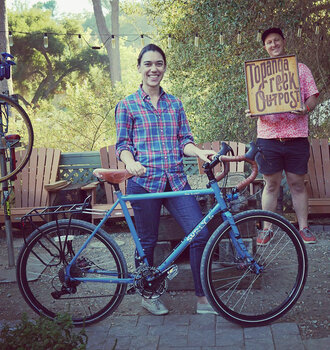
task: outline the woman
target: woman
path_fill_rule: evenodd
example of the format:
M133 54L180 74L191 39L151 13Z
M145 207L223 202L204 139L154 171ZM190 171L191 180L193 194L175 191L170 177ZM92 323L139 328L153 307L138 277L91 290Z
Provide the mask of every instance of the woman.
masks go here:
M211 150L201 150L195 145L181 101L165 92L160 85L166 70L166 57L161 48L153 44L149 44L143 48L138 58L138 70L142 77L142 83L137 91L120 102L116 107L115 113L116 117L117 139L116 148L118 158L125 163L127 170L135 176L128 180L127 193L132 194L153 192L176 191L190 188L183 170L183 155L190 156L196 156L207 162L209 157L216 153ZM150 265L153 265L153 253L157 241L161 207L163 203L182 227L186 234L190 232L203 217L197 200L192 195L177 198L136 201L131 202L134 213L136 227L141 243ZM200 264L203 251L209 236L206 227L191 245L190 250L190 260L197 299L197 313L215 313L208 303L201 286L200 273ZM168 314L168 310L159 299L143 299L141 305L154 315ZM137 267L141 260L136 259Z

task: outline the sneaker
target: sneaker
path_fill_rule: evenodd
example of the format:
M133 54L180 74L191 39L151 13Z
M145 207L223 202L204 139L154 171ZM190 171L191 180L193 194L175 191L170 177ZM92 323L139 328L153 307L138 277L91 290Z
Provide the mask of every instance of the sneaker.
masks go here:
M149 311L151 314L156 315L164 315L168 313L169 311L160 300L159 298L155 299L147 299L143 298L142 301L142 307Z
M263 246L268 245L270 241L274 234L272 230L270 229L262 229L264 230L260 230L257 237L257 245Z
M299 231L299 232L305 244L311 244L316 243L316 238L314 234L312 232L308 227L306 227Z
M197 303L197 314L213 314L218 315L218 313L214 310L210 304L205 304Z

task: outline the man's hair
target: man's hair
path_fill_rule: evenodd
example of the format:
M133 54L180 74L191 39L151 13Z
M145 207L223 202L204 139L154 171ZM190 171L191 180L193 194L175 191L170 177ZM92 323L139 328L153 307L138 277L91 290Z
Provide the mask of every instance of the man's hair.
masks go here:
M276 33L280 35L283 39L285 39L282 31L280 28L270 28L266 30L265 30L262 35L262 40L264 45L265 43L265 41L268 35L272 33Z

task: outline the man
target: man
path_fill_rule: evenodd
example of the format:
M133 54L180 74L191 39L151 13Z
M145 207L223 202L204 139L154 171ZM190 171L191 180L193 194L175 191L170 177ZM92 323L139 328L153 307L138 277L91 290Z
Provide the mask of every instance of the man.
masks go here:
M298 66L301 94L303 105L301 109L288 113L284 113L260 116L257 122L257 144L263 152L258 154L257 159L259 170L263 175L265 182L265 186L262 196L262 208L265 210L275 211L282 177L283 170L285 172L298 222L300 235L305 243L316 243L316 238L309 228L307 220L308 216L308 197L304 181L304 176L307 172L307 165L309 157L308 124L308 114L312 112L317 104L318 91L311 72L306 65L299 63ZM262 39L265 49L270 57L277 57L285 55L285 38L280 28L269 28L262 35ZM267 245L271 239L273 234L270 228L265 228L261 232L257 239L257 245ZM246 116L251 116L248 110Z

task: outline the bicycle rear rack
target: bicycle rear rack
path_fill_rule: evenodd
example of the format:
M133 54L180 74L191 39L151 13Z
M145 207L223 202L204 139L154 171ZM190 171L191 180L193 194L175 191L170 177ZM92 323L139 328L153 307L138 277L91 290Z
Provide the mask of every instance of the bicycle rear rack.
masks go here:
M87 207L90 207L91 197L92 196L88 196L83 203L73 204L68 204L55 206L41 207L34 208L31 210L21 218L21 224L23 231L24 240L26 239L26 235L24 229L26 228L27 224L31 225L33 229L38 229L39 225L38 226L32 218L38 217L38 221L45 223L52 221L58 222L59 219L67 219L71 220L75 215L84 214L90 214Z

